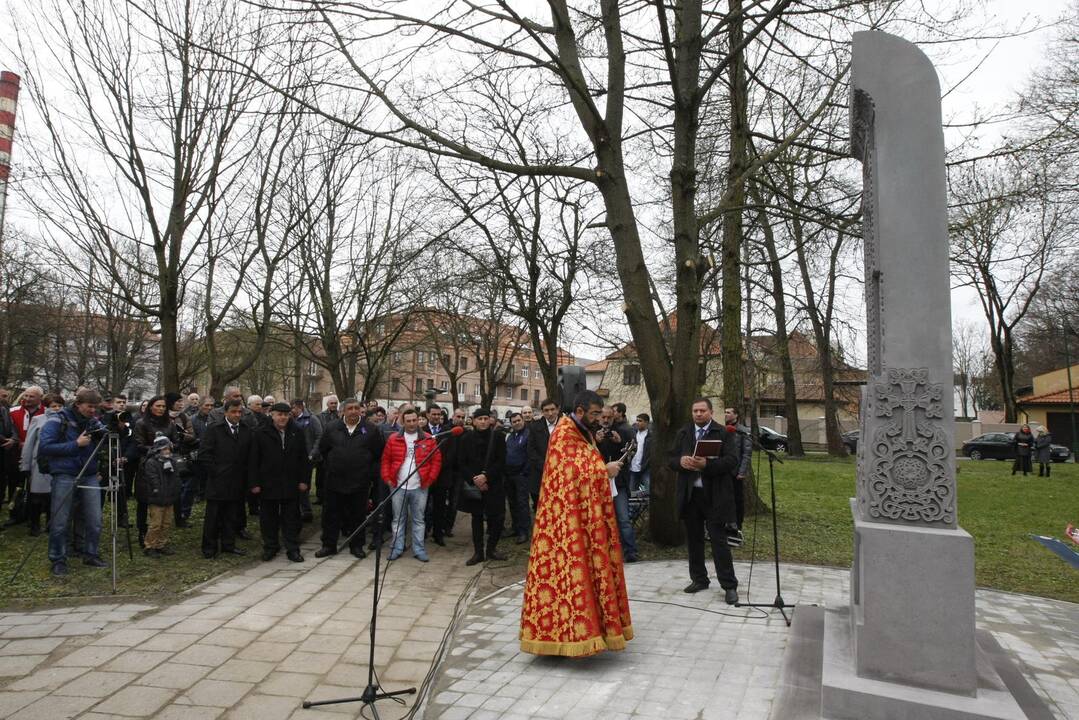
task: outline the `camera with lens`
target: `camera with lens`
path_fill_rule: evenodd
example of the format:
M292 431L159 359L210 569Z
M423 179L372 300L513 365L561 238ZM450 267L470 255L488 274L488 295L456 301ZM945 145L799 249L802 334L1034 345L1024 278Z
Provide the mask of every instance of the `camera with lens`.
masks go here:
M109 432L109 428L98 420L94 419L89 422L84 431L94 441L98 441L107 436Z

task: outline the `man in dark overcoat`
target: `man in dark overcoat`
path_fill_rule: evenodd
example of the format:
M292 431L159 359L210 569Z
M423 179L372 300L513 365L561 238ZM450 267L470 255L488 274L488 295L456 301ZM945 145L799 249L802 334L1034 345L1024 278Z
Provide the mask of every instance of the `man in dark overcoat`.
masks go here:
M309 487L311 472L309 453L303 432L290 418L291 409L287 403L276 403L271 409L272 424L255 432L251 460L249 464L248 489L260 498L260 528L263 544L262 560L272 560L280 548L279 535L283 540L288 559L294 563L305 560L299 550L299 535L302 523L300 513L300 497Z
M203 431L198 459L206 473L205 497L206 501L201 550L204 558L213 558L220 552L241 555L247 554L236 546L236 519L242 512L247 489L247 478L254 432L249 424L243 422L243 402L237 398L226 402L223 422L207 425Z

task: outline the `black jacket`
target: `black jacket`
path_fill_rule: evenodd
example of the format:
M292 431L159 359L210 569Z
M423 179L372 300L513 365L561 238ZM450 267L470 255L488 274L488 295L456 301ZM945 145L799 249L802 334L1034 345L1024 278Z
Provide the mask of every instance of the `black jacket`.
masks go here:
M462 436L450 436L440 440L439 448L442 458L442 462L439 475L433 486L442 489L450 489L455 486L456 476L456 461L459 443ZM439 432L445 432L452 429L453 425L445 421L439 428ZM434 436L429 425L425 430Z
M361 419L360 423L351 436L343 420L334 420L324 428L318 450L322 460L321 483L329 490L341 493L357 493L366 494L379 477L381 455L384 447L384 438L378 428L373 424Z
M599 442L597 446L606 463L618 460L622 455L626 446L635 436L635 431L631 430L629 425L623 422L614 424L609 430L619 435L619 441L615 441L610 436L605 434L605 439ZM620 473L615 478L616 487L621 491L628 489L630 458L627 458Z
M457 482L472 484L472 478L482 472L486 475L490 486L502 483L504 474L505 452L505 436L497 427L482 432L472 430L459 437L455 464L457 477ZM476 510L475 503L471 503L462 495L459 501L462 512L472 512Z
M702 480L707 514L709 520L726 524L736 522L736 511L733 485L740 457L738 443L734 434L728 432L724 426L712 421L702 439L723 441L721 456L708 459L706 467L700 474ZM677 473L676 501L680 517L685 517L697 473L683 469L680 464L681 456L692 456L696 443L696 425L691 423L679 430L669 454L669 467Z
M199 460L206 469L207 476L205 494L206 500L223 501L239 501L245 499L248 469L251 459L254 431L242 422L238 425L235 436L230 430L227 423L223 423L207 426L203 432Z
M174 470L174 458L165 458L155 453L146 458L136 485L136 497L139 501L158 506L172 506L180 500L181 485L180 475Z
M540 489L540 484L546 457L550 434L547 425L546 419L542 417L533 421L529 427L529 435L527 448L529 471L529 487L531 495L538 496Z
M251 459L249 463L248 488L260 487L259 497L269 500L289 500L299 498L299 483L311 485L311 472L304 432L290 420L282 436L273 425L255 431Z

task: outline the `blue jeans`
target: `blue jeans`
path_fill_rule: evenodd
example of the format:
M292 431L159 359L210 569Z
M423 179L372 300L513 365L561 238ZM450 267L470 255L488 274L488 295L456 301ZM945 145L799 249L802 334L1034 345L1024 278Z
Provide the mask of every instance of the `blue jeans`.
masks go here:
M83 529L83 553L88 557L98 557L99 541L102 525L102 506L101 491L97 488L99 481L97 477L83 477L77 483L75 476L54 474L51 480L51 515L49 527L48 555L51 562L64 562L67 558L67 529L76 492L81 495L79 504L82 515ZM77 488L76 484L93 487Z
M643 470L639 472L630 471L630 487L633 492L639 491L650 492L650 470Z
M629 494L627 489L619 488L618 493L613 499L624 558L637 558L638 552L635 541L635 533L629 517Z
M427 487L413 490L400 490L392 497L393 518L393 540L391 554L402 554L405 546L405 531L406 513L411 516L412 534L412 548L413 554L419 557L426 555L424 543L425 529L425 514L428 492Z

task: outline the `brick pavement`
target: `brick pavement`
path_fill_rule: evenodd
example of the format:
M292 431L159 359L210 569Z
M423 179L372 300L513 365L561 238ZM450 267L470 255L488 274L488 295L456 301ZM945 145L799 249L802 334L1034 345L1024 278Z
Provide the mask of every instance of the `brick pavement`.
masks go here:
M15 720L82 718L89 720L142 717L191 719L359 717L358 703L301 710L301 701L358 695L366 685L373 558L357 561L346 553L318 561L312 557L317 544L304 545L305 564L291 564L282 558L216 579L185 600L149 613L147 606L88 606L0 616L0 717ZM463 565L471 553L470 541L461 532L448 548L430 547L431 562L424 565L408 555L390 565L383 591L375 657L381 679L389 690L422 684L454 615L454 603L480 570ZM383 718L401 718L415 701L409 697L407 708L384 700L378 707Z
M424 715L428 720L522 720L526 718L586 718L598 720L731 720L763 720L771 716L789 631L779 614L726 606L719 586L691 596L680 591L688 581L683 560L627 565L627 577L635 635L625 651L580 659L541 658L519 653L517 638L521 599L520 584L476 600L460 623L456 638ZM1061 719L1079 720L1079 605L1007 593L977 591L978 627L991 630L1004 647L1011 651L1034 688ZM804 566L782 566L783 597L789 603L841 606L847 602L848 571ZM757 566L753 601L771 602L775 594L771 566ZM745 601L748 567L737 565Z

